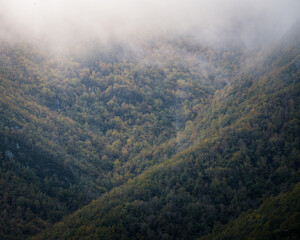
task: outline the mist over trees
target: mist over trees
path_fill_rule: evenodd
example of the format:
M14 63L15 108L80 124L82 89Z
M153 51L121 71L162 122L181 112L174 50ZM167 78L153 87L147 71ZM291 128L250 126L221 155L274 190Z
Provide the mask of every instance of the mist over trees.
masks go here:
M295 0L282 1L278 0L250 1L229 0L225 1L218 0L210 1L181 0L173 1L144 0L140 1L134 0L125 1L115 0L110 1L82 0L73 1L69 0L38 1L40 0L22 1L14 0L10 1L0 0L1 11L0 38L10 42L27 41L36 44L45 44L44 47L62 50L73 48L77 45L83 45L95 42L107 44L113 41L130 44L132 41L149 39L166 35L192 35L202 41L213 43L220 43L237 38L242 40L246 46L251 47L276 41L289 29L298 17L299 1Z
M299 239L299 223L300 140L300 84L300 24L298 18L300 2L295 0L237 1L156 0L102 1L91 0L11 1L0 0L0 239L241 239L252 237L256 239Z

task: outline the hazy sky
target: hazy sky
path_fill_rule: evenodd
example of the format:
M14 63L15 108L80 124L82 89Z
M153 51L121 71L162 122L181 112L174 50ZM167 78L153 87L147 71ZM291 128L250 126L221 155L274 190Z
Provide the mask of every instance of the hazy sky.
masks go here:
M189 33L207 39L221 39L233 34L239 36L247 43L273 39L278 37L288 29L299 16L300 0L186 0L111 0L107 1L101 0L0 0L0 36L2 40L15 41L25 40L33 42L40 42L45 41L54 45L67 45L84 41L88 42L94 40L108 41L113 38L123 41L132 38L152 37L161 34L182 34Z

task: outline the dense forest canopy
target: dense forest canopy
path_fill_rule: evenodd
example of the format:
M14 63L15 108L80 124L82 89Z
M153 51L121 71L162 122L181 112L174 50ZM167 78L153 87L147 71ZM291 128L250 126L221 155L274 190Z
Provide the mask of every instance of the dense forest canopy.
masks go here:
M162 3L130 0L127 5L116 0L111 3L88 1L66 1L47 3L40 1L25 4L14 1L10 3L0 1L0 66L0 239L248 239L298 239L300 235L299 223L300 141L300 23L295 21L298 4L292 0L285 4L278 1L269 9L270 0L257 7L257 1L246 3L214 1L200 4L189 0L190 5L177 0L170 12L162 9L171 2ZM266 15L261 12L267 9L271 11Z

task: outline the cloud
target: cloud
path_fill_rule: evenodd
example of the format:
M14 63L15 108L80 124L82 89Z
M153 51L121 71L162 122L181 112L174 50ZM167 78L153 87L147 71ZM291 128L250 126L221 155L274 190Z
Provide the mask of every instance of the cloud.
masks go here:
M138 38L152 38L160 35L181 34L191 34L208 41L221 40L230 37L237 37L242 39L245 43L250 45L256 42L270 41L279 37L297 20L300 1L296 0L214 0L124 0L29 0L25 1L17 0L0 0L0 38L9 42L26 41L36 43L41 42L56 46L69 46L80 43L87 43L95 41L108 42L114 39L121 41L127 41Z

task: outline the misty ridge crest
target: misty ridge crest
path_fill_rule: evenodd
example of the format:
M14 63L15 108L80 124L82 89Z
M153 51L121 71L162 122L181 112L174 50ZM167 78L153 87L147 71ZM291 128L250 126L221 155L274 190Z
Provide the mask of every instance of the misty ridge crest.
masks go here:
M191 35L205 42L222 44L228 38L230 42L234 39L242 40L245 46L251 48L275 42L289 29L298 17L299 2L295 0L281 1L257 1L240 1L234 0L222 1L218 0L212 1L197 1L193 0L183 1L165 1L161 2L156 0L149 1L145 0L141 1L133 0L124 2L117 0L109 1L81 0L74 2L69 0L59 1L39 1L21 2L14 0L12 1L1 1L1 24L0 39L10 42L19 42L25 41L36 45L41 45L48 50L65 51L71 51L79 45L88 45L92 42L106 44L113 42L132 44L137 40L142 41L156 37L172 35L176 36Z

